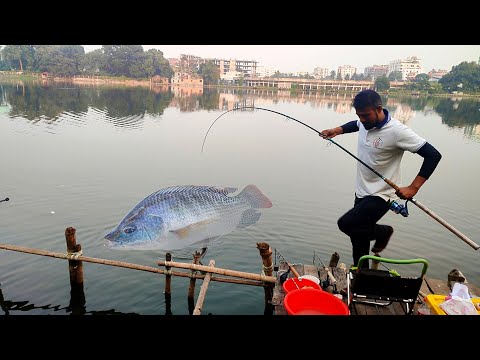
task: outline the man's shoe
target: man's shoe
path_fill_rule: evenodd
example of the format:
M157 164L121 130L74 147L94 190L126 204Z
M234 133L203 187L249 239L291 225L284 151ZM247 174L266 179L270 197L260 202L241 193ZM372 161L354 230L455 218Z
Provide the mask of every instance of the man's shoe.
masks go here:
M386 227L384 234L383 234L377 238L375 242L373 247L371 249L372 252L376 254L379 253L385 249L392 235L394 230L393 227L389 226L390 225L385 225Z

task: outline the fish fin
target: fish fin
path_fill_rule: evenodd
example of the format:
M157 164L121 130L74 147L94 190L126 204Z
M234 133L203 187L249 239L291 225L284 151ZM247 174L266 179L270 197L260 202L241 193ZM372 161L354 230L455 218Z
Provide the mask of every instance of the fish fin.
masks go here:
M237 196L245 198L249 202L253 208L272 208L272 203L261 191L256 185L250 184L245 187Z
M228 194L237 191L238 188L230 187L226 187L212 186L208 189L218 193L227 195Z
M262 214L254 209L248 209L242 213L242 216L237 227L241 229L241 228L245 228L256 223L259 219L261 215Z
M198 229L208 225L209 224L214 220L211 219L207 219L205 220L190 224L184 227L178 229L172 230L169 231L177 234L180 238L184 238L188 236L191 231L198 230Z

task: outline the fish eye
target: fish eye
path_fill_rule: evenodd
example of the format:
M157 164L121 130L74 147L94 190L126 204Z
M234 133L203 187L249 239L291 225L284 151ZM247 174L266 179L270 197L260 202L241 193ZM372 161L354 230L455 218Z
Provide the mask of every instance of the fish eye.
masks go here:
M132 225L128 225L130 226L127 226L123 228L123 232L126 234L130 234L134 232L135 230L136 232L136 226Z

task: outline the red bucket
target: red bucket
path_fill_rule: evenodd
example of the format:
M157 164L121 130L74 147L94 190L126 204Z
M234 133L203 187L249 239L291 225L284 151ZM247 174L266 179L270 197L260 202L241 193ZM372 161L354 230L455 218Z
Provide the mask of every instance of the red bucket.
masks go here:
M320 285L313 281L305 278L288 278L283 284L283 288L286 294L296 289L309 288L320 290L322 290Z
M350 313L347 305L343 301L332 294L324 291L320 291L317 289L310 289L304 288L291 291L285 295L283 304L286 310L289 315L349 315Z

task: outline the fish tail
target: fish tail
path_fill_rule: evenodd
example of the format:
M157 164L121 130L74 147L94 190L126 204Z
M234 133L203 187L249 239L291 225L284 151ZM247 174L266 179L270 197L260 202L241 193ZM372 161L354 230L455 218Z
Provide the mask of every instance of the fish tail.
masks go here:
M272 203L261 191L257 186L251 184L246 186L238 195L238 196L246 199L250 204L254 208L268 208L272 207Z

